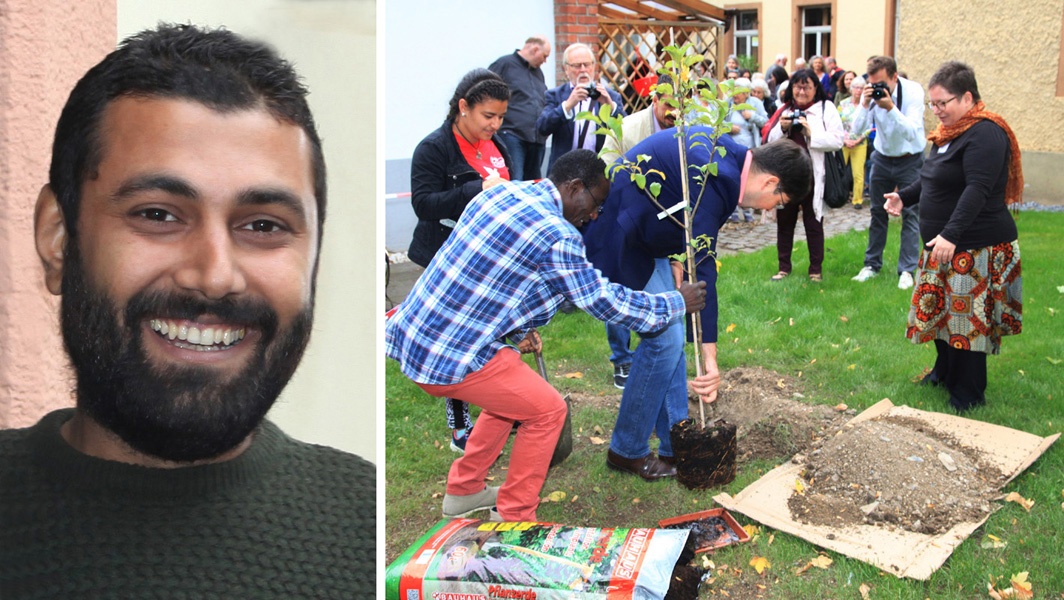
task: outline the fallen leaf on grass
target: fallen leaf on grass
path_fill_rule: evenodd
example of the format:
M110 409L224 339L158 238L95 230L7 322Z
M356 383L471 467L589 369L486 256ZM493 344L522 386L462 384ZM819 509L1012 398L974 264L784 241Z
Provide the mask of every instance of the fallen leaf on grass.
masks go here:
M638 498L633 498L632 503L633 504L637 504L641 502L642 501Z
M705 570L712 570L716 568L714 562L710 559L708 554L701 554L701 567Z
M726 328L726 333L730 333L736 329L737 325L733 323L729 324Z
M589 441L594 445L601 445L605 444L605 440L602 438L595 436L591 436L590 438L589 436Z
M485 479L488 481L494 481L495 477L496 476L487 476Z
M862 583L860 587L859 586L859 591L861 595L863 600L869 600L869 593L871 589L867 584Z
M579 497L579 495L574 495L570 501L570 503L575 503Z
M848 406L844 403L840 403L834 407L834 411L835 410L839 412L843 412L847 410Z
M754 556L749 563L756 571L759 575L763 574L764 570L769 569L771 565L767 558L758 556Z
M844 316L840 316L840 321L844 322L848 322L849 318L843 315Z
M431 497L433 499L437 499L441 497L442 495L441 493L437 492L435 493L433 493Z
M810 561L803 566L795 570L795 575L801 575L805 572L814 567L822 569L826 569L834 562L829 557L822 555L818 555L818 557Z
M794 320L793 318L789 318L789 325L793 327L794 325Z
M579 372L573 372L567 373L563 376L566 378L573 379L579 379L583 377L583 373L578 371Z
M1055 366L1061 364L1062 360L1050 357L1046 357L1046 360L1051 364Z
M785 389L786 387L786 383L785 385L784 379L779 379L776 383L777 388L781 389Z
M987 534L988 539L983 541L980 548L987 549L1003 548L1007 546L1007 542L991 534Z
M1029 513L1035 502L1031 500L1024 498L1016 492L1011 492L1003 498L1007 502L1013 502L1018 504L1024 508Z
M804 495L805 490L805 486L800 478L795 480L794 490L800 495Z
M773 543L774 539L774 534L770 534L768 540L768 544L770 545Z
M847 370L855 370L856 366L855 364L851 364L847 366Z
M548 496L549 501L554 502L559 502L565 498L567 494L563 491L553 491Z
M1013 575L1010 579L1010 587L1000 589L996 587L996 581L992 580L988 585L988 595L995 600L1003 600L1013 598L1025 599L1028 598L1033 598L1033 589L1031 583L1027 581L1028 572L1022 572Z
M1063 294L1064 294L1064 286L1057 286L1057 291Z

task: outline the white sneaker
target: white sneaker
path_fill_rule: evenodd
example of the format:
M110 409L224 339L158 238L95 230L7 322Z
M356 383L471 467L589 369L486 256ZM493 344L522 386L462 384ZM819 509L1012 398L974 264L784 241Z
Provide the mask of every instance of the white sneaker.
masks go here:
M853 281L863 282L874 277L878 275L878 271L866 266L861 269L857 275L852 278Z
M904 272L899 276L898 287L900 289L911 289L914 285L914 280L912 275L908 272Z

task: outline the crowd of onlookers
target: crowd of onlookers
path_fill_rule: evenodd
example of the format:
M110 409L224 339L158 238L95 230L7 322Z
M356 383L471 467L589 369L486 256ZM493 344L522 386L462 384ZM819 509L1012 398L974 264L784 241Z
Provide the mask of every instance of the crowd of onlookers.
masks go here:
M538 497L567 410L559 393L510 351L539 352L537 327L546 324L565 300L605 323L616 388L624 390L606 458L607 467L652 481L677 475L668 431L686 416L689 388L706 403L716 400L718 386L716 262L702 260L687 274L669 258L689 250L682 223L671 215L695 198L684 198L684 164L716 164L714 182L698 191L698 208L686 214L696 234L715 240L726 220L753 220L753 210L776 222L778 270L769 279L778 282L792 276L795 229L800 216L807 238L809 284L824 281L826 197L869 211L868 244L856 282L867 282L882 270L890 215L901 217L896 287L913 292L906 335L915 343L934 341L938 359L924 383L946 387L953 407L962 411L985 402L985 355L997 353L1001 337L1021 331L1021 283L1016 228L1005 206L1019 202L1023 186L1018 144L1005 121L982 104L972 69L960 62L944 63L925 87L904 77L891 56L870 56L861 72L841 68L833 57L798 58L790 72L783 54L762 74L742 69L736 56L728 56L722 75L734 83L720 87L730 106L718 140L721 154L688 139L685 159L671 130L680 115L664 74L658 77L649 106L628 115L619 93L604 84L594 50L584 43L571 43L563 52L564 83L548 89L541 68L552 51L545 37L533 36L519 49L465 75L456 87L444 122L418 145L411 160L412 203L419 220L408 256L426 270L386 325L386 350L408 376L432 396L445 397L453 450L464 453L451 467L442 512L449 518L487 510L491 519L534 520ZM604 178L609 163L623 158L641 166L660 192L652 206L636 177ZM683 312L700 314L699 375L688 380ZM486 487L483 479L513 429L518 431L505 486ZM620 118L621 140L607 134L587 114ZM925 136L925 108L933 112L941 124ZM540 171L547 137L552 138L545 179ZM465 400L483 409L474 428ZM632 350L631 330L649 334ZM660 442L655 453L647 443L655 431ZM853 173L852 189L845 182L845 164Z

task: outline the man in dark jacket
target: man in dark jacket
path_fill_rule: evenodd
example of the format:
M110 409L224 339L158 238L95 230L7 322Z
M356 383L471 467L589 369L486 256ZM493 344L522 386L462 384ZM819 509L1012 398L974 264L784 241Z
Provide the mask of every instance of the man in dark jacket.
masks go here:
M544 36L533 36L528 38L522 48L499 58L490 65L488 69L499 75L509 86L511 93L505 120L498 134L506 146L512 160L511 180L533 180L542 178L541 169L545 148L545 138L536 131L536 121L544 105L547 87L541 67L551 55L551 46Z
M682 225L684 205L678 146L673 128L653 134L626 153L633 163L639 155L651 156L642 166L649 187L653 182L662 185L657 204L624 173L616 176L600 216L582 229L589 261L611 281L646 293L659 293L677 287L668 257L685 252L685 233ZM805 195L812 185L811 161L798 145L786 140L749 150L724 135L716 142L727 150L722 158L706 146L706 137L694 137L688 141L688 165L701 165L713 160L718 166L718 175L709 177L693 218L693 235L709 237L709 253L701 252L696 272L697 280L706 283L706 303L701 312L704 374L692 381L692 388L706 402L715 401L720 380L717 362L717 312L715 247L718 230L737 206L768 210ZM688 417L684 324L678 320L662 333L644 337L636 349L622 398L607 457L607 466L651 481L675 475L670 434L672 426ZM661 441L656 458L650 450L648 440L654 430ZM689 172L692 199L698 196L701 186ZM712 132L705 128L692 128L692 135Z

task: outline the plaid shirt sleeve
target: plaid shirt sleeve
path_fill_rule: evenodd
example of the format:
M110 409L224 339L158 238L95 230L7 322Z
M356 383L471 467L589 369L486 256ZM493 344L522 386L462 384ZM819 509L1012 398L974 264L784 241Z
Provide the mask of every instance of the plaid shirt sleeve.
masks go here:
M564 296L597 318L645 332L658 330L685 313L683 300L679 292L657 295L636 292L607 281L588 263L582 240L576 229L562 218L560 196L550 181L500 185L477 196L466 209L454 231L385 327L386 355L400 362L403 373L418 383L445 385L460 382L467 374L483 367L500 349L508 347L503 338L510 333L547 324Z

